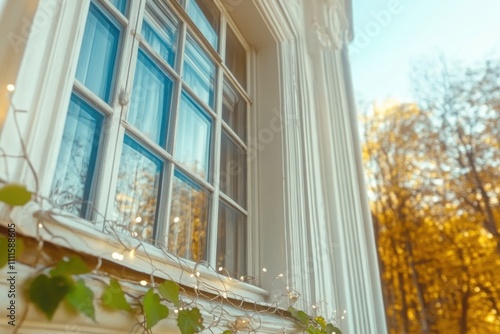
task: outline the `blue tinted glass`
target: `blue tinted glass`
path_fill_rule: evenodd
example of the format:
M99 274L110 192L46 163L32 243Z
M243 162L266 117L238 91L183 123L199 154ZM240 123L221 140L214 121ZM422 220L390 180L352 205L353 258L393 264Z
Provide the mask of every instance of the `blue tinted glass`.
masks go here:
M146 55L141 49L138 54L138 58L134 81L134 85L131 102L130 109L128 116L128 121L143 133L157 143L163 146L167 127L169 110L170 106L172 86L172 82Z
M125 15L126 15L126 8L127 0L110 0L111 3L114 4L117 9Z
M113 77L114 75L117 51L119 43L120 29L115 25L105 16L100 11L95 4L91 3L86 25L76 73L76 77L79 81L105 101L109 102L111 97Z
M187 168L205 179L209 179L210 149L210 143L212 120L185 94L183 94L180 107L176 132L175 148L174 157Z
M143 240L152 241L154 233L154 227L156 219L159 191L161 180L161 173L163 166L163 162L129 137L125 136L118 175L117 187L115 199L114 217L113 218L116 223L115 230L139 238Z
M165 24L163 30L164 34L160 34L154 29L152 25L145 20L142 27L142 34L144 38L153 49L164 59L172 66L174 66L175 50L175 29L173 24L169 25Z
M201 100L211 107L214 108L214 84L216 68L214 63L210 59L189 35L187 39L183 72L183 78L190 87Z
M219 22L219 13L215 6L207 1L199 0L190 0L188 4L187 12L195 24L200 30L211 45L216 49L217 49L218 34L217 34Z
M103 120L103 116L92 108L77 96L73 95L71 99L58 158L55 176L52 185L51 198L54 203L59 205L68 212L84 217L88 214L89 202L93 183L102 124Z

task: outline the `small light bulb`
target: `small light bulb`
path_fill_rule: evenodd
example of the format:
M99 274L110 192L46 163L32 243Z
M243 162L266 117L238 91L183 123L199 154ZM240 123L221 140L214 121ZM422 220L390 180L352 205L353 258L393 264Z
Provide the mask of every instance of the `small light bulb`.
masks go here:
M138 218L137 216L135 220L138 224L139 223L142 221L142 217L138 216Z
M190 277L193 278L194 276L194 274L190 274Z
M244 276L241 276L240 279L241 280L243 281L245 278Z
M200 276L200 272L196 272L196 276L199 277Z
M277 276L279 277L283 277L283 274L281 273Z
M175 309L174 312L175 313L177 314L179 311L178 309Z
M222 294L223 298L227 298L227 293L223 292L225 293Z
M41 223L39 223L38 226L39 228L43 228L43 224Z
M263 273L264 272L267 272L267 268L262 268Z
M123 254L117 253L118 252L113 252L112 254L112 258L119 261L123 260Z
M148 282L144 280L141 280L140 283L140 285L145 286L149 283Z
M223 269L223 267L219 267L218 270L220 273Z
M9 84L7 85L7 89L9 92L13 92L15 90L15 86L13 84Z
M180 221L180 218L179 217L175 217L173 220L175 224L176 223Z

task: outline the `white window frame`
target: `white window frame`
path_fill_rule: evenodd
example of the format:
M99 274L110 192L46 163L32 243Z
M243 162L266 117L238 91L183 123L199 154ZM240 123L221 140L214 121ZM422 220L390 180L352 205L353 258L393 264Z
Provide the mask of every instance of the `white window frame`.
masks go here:
M30 157L40 181L36 192L46 197L50 194L51 180L55 170L58 152L54 147L59 147L70 97L74 84L74 78L90 0L71 2L59 0L42 0L42 6L58 6L50 25L40 30L42 35L30 40L27 52L45 50L36 60L48 62L42 66L37 63L24 64L19 75L15 99L17 107L26 110L33 110L34 114L22 114L19 119L21 129L34 129L24 137ZM259 179L259 173L264 172L262 165L271 165L272 162L260 157L260 149L255 149L251 141L253 157L248 168L248 182L250 186L248 196L248 229L247 250L248 274L256 278L257 286L224 277L202 266L196 267L216 288L231 290L235 298L246 298L263 302L268 300L272 288L270 279L280 273L285 273L287 264L283 255L284 243L282 186L273 189L272 197L278 199L278 203L270 203L273 214L259 211L260 192L269 193L269 189L264 189L265 182ZM33 204L14 211L10 217L17 222L31 222L42 221L44 226L50 228L51 234L47 234L35 224L23 224L20 233L33 236L42 235L53 243L114 262L118 262L112 256L113 251L125 249L123 244L98 231L103 219L97 220L97 224L56 210L57 215L47 216L47 205ZM264 58L249 47L247 64L248 92L253 96L257 91L272 87L272 91L267 92L273 99L259 99L259 103L251 104L247 112L249 116L247 131L249 137L257 138L260 127L272 125L280 128L281 118L274 112L279 106L280 92L275 44L271 44ZM195 267L193 263L169 257L151 244L136 252L136 257L142 256L144 261L133 261L125 257L121 265L141 272L150 273L152 263L156 268L164 268L164 272L157 272L158 277L174 279L190 287L193 282L185 273ZM33 186L34 182L32 174L23 162L16 161L8 169L17 171L15 178L19 182ZM269 256L268 249L276 250L276 243L271 243L263 250L262 236L270 232L259 227L264 224L279 232L278 241L280 251ZM272 70L272 80L256 85L256 78L262 76L267 77L268 71L261 69L256 71L258 59ZM281 161L272 168L275 174L268 176L282 183ZM236 26L228 13L232 8L227 9L217 2L230 26ZM38 90L32 90L33 68L36 72ZM257 108L269 115L268 119L258 120ZM272 144L275 150L280 150L282 143L282 138ZM278 157L266 147L265 152L281 160L282 151ZM124 243L130 248L135 247L131 238ZM54 238L50 235L65 235L67 239ZM265 279L261 270L263 266L268 268ZM263 259L270 259L273 265L263 264ZM114 9L109 3L103 2L104 7ZM238 38L243 42L240 32L235 29ZM13 138L16 134L12 132L4 134ZM176 0L162 0L174 4ZM262 29L271 34L263 24ZM274 134L280 138L279 130ZM39 11L37 16L46 14ZM102 154L107 154L107 146ZM126 30L126 34L134 32ZM259 10L257 5L253 10ZM116 126L116 120L111 126ZM38 139L45 138L45 142ZM229 76L230 81L235 79Z
M247 115L250 111L251 100L249 95L224 64L223 60L225 53L225 32L227 27L233 30L242 46L246 49L247 59L250 59L250 49L234 24L228 19L220 2L214 1L221 13L218 50L214 50L180 5L173 1L166 3L154 3L178 18L177 37L175 48L175 63L173 68L156 56L152 49L142 37L130 38L136 25L139 31L145 14L146 2L129 1L128 15L131 22L106 0L94 0L104 16L113 15L112 19L119 22L122 26L117 54L118 65L115 71L115 82L112 86L110 105L105 103L76 79L72 90L107 117L103 125L108 123L106 133L102 133L105 139L105 143L100 143L98 163L95 183L95 212L105 212L104 219L98 220L97 229L105 229L104 222L111 220L114 203L114 189L116 189L118 169L125 131L140 139L134 139L142 148L146 142L149 152L152 146L157 156L162 156L167 175L164 175L158 200L156 223L161 231L168 232L169 210L170 206L166 201L170 202L175 168L210 192L210 204L208 221L207 260L212 267L216 267L218 211L221 199L232 208L246 216L246 225L250 224L249 212L234 200L221 192L219 187L221 135L223 130L245 150L249 150L245 142L222 119L222 98L224 77L236 89L247 105ZM170 153L175 144L175 135L169 134L167 138L167 150L161 149L126 122L128 106L124 100L130 100L139 47L145 50L149 59L161 64L161 69L172 79L173 87L171 99L172 103L169 122L176 122L182 91L186 92L203 110L203 112L212 117L212 141L210 158L211 174L207 181L192 173L184 166L178 164ZM213 110L196 95L193 91L182 79L185 42L188 34L194 38L202 49L215 64L214 97L215 104ZM244 276L252 275L247 271ZM123 104L125 112L121 112ZM112 157L104 160L104 156Z

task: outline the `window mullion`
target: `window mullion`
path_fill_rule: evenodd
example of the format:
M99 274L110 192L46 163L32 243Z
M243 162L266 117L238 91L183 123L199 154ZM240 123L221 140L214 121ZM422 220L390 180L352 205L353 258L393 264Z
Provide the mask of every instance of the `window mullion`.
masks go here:
M260 250L258 237L260 234L260 226L257 222L259 215L258 193L254 185L259 184L258 172L258 164L257 157L251 155L250 150L247 150L247 184L249 185L246 190L247 192L247 209L248 213L247 218L247 268L249 276L258 277L260 270L259 266L260 260ZM247 54L248 91L251 96L255 96L257 89L256 81L257 73L256 55L254 50L250 50ZM247 116L246 120L247 132L247 138L244 139L250 144L248 134L257 133L258 127L257 114L256 105L247 103Z
M220 167L222 118L223 84L224 71L221 64L218 64L217 78L216 83L216 106L215 104L216 118L214 136L213 175L214 192L213 195L209 228L208 259L211 266L215 267L217 262L217 250L218 228L219 203L220 189L219 185L220 181ZM225 38L222 37L225 35L225 26L226 22L224 14L221 18L221 26L219 40L219 48L223 51L225 47ZM222 51L221 54L225 54Z
M105 149L101 157L107 157L108 160L102 170L98 195L98 208L105 212L105 218L108 222L113 220L113 214L118 173L123 145L123 141L125 129L122 125L122 120L126 118L127 112L130 105L131 94L139 44L139 40L135 37L144 13L145 7L145 3L138 1L132 1L130 4L130 13L139 13L139 15L131 15L128 26L125 27L121 54L124 55L120 60L120 67L118 71L118 80L116 80L116 92L113 105L113 113L109 119L109 128L107 129Z
M166 176L163 183L167 193L163 200L166 201L165 206L165 217L164 222L157 232L163 237L162 242L164 242L165 250L168 250L168 241L170 225L170 220L171 204L175 166L171 161L165 166ZM167 138L167 151L172 153L172 157L174 153L178 114L180 106L180 102L182 90L182 82L179 76L174 77L174 88L173 88L170 125L170 134ZM178 37L178 50L175 63L175 68L177 73L182 73L183 62L187 31L186 23L182 22L178 27L179 34Z

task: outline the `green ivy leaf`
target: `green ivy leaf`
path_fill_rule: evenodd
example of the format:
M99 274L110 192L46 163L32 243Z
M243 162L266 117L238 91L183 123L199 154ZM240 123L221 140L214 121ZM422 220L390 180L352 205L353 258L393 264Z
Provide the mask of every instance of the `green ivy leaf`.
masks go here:
M8 262L9 258L8 259L9 251L9 246L8 237L3 235L0 235L0 268L4 267ZM14 240L15 244L15 253L11 253L11 255L15 255L15 259L17 259L24 249L24 243L22 239L17 238Z
M232 334L234 333L230 330L226 330L221 334Z
M165 306L160 303L160 297L158 294L154 293L153 289L149 289L144 297L143 301L144 311L146 319L147 328L150 329L154 326L161 320L168 317L169 313L169 309Z
M4 187L0 189L0 201L12 206L20 206L24 205L29 202L31 198L31 194L25 186L16 184L8 184L4 186Z
M297 313L296 317L304 326L308 326L310 318L309 318L308 314L303 311L299 310Z
M334 334L332 333L338 334L342 334L341 330L332 324L330 323L329 322L326 326L326 330L328 334Z
M327 333L323 331L314 327L312 325L307 328L307 333L312 334L320 334Z
M158 292L166 299L174 304L174 305L178 306L180 305L179 296L179 285L173 281L167 280L158 286Z
M94 295L91 289L86 286L84 280L79 280L74 286L72 290L67 294L65 299L75 310L84 314L91 319L95 321L95 311L93 302L94 300Z
M77 275L84 274L90 272L90 270L84 261L80 257L76 256L71 256L70 258L64 259L58 262L55 268L50 271L51 276L64 275Z
M29 287L29 299L46 315L49 320L51 320L59 304L72 288L74 283L70 277L66 276L61 276L49 277L45 274L41 274L32 281Z
M115 279L111 279L109 285L104 290L101 299L103 304L109 308L119 310L131 311L131 306L126 300L124 293L119 282Z
M203 323L203 319L200 312L198 308L194 308L190 310L183 310L179 311L177 321L178 326L182 334L192 334L197 333L204 329Z
M314 318L314 321L321 326L321 329L326 330L326 322L324 318L320 316L316 316L318 317Z

